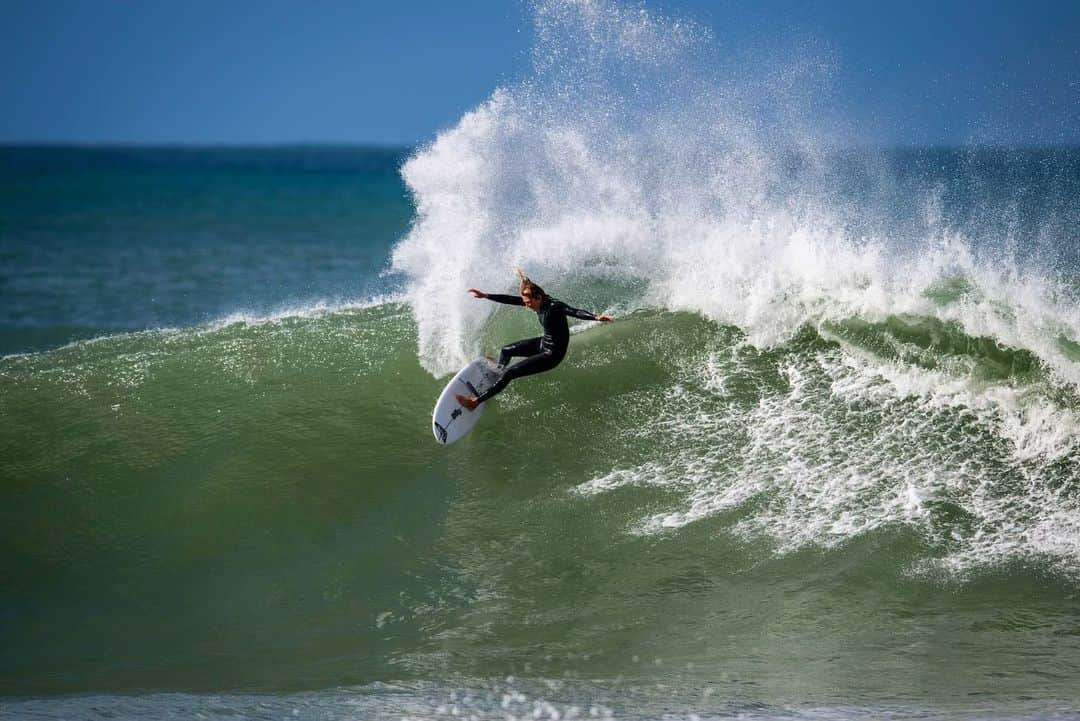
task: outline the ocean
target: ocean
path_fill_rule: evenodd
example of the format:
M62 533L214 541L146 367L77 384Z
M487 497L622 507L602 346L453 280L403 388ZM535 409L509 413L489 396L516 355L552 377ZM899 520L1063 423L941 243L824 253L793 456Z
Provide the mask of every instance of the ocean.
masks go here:
M843 142L846 123L829 115L805 61L756 67L752 83L716 59L713 40L682 23L605 3L538 3L533 74L506 87L418 148L0 146L0 718L617 719L1080 718L1080 149L1067 147L875 147ZM443 448L431 436L430 411L448 376L471 358L538 331L530 312L471 298L466 288L514 293L516 265L568 304L616 316L614 324L575 323L568 357L556 371L514 382L463 441Z

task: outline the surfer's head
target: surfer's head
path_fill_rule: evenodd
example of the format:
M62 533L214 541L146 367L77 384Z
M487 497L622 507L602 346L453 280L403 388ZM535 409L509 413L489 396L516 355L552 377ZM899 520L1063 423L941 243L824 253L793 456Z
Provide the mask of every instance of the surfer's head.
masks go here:
M529 279L520 268L516 268L519 278L519 291L524 304L531 309L535 310L539 309L548 296L541 287Z

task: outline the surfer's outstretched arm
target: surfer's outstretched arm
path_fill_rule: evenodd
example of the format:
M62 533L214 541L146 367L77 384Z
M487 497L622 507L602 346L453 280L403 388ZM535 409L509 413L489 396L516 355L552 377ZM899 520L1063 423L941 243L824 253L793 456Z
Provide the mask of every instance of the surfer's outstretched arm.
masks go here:
M492 301L504 304L523 306L525 305L521 297L517 296L498 294L491 294L471 288L467 291L477 298L485 298Z
M611 322L613 318L609 316L595 314L591 312L571 307L564 303L558 302L564 314L568 316L584 320L593 321Z

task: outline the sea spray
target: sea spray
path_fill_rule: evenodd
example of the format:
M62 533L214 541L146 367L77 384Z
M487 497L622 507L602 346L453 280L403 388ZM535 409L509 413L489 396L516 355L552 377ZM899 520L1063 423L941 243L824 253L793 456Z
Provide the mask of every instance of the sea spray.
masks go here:
M648 282L644 296L622 299L625 310L644 302L669 300L664 289L720 233L737 234L748 223L775 221L763 209L778 206L793 214L810 203L797 200L779 165L789 160L783 147L801 148L804 165L814 144L801 127L774 124L762 128L751 110L766 104L775 116L790 97L755 91L733 78L719 78L706 62L711 53L704 30L605 2L552 2L537 4L537 43L533 75L501 90L408 161L402 171L417 203L417 218L409 235L394 250L394 268L407 276L418 323L421 361L431 370L446 373L474 351L487 309L460 297L464 285L502 288L511 265L523 265L557 291L575 279L640 278ZM784 119L801 117L794 109Z
M759 52L720 54L708 31L604 0L554 0L536 4L537 44L532 75L502 89L407 161L402 171L418 206L414 226L394 251L393 268L405 276L418 327L420 360L426 369L443 375L480 351L481 334L492 307L470 302L465 287L506 288L511 266L523 265L555 292L602 279L628 281L636 291L615 304L623 312L647 305L688 310L740 327L760 347L783 342L805 325L856 317L877 321L898 313L917 313L954 321L974 335L992 336L1004 344L1032 349L1066 379L1080 382L1080 372L1058 341L1075 342L1080 333L1075 291L1053 274L1036 272L1016 258L1016 239L992 221L1006 213L1001 198L990 208L969 202L967 215L942 213L942 188L931 179L916 187L896 175L885 153L843 150L845 123L829 105L832 57L810 45L765 61ZM1028 235L1065 232L1059 224L1067 187L1042 222L1025 221ZM935 303L931 295L942 283L966 283L972 291L947 303ZM972 186L978 188L981 168L997 160L968 162ZM971 238L965 228L1000 234Z

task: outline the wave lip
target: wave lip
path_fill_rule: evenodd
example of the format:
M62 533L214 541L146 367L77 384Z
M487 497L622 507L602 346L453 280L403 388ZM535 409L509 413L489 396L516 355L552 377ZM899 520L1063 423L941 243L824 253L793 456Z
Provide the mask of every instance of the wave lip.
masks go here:
M236 311L199 325L183 327L170 327L166 326L130 331L106 333L70 341L64 344L44 350L16 352L0 356L0 361L12 360L55 353L96 344L144 338L182 336L182 335L215 333L233 326L241 325L251 327L339 314L404 304L404 296L397 294L375 296L361 300L325 301L300 305L291 305L266 313Z

